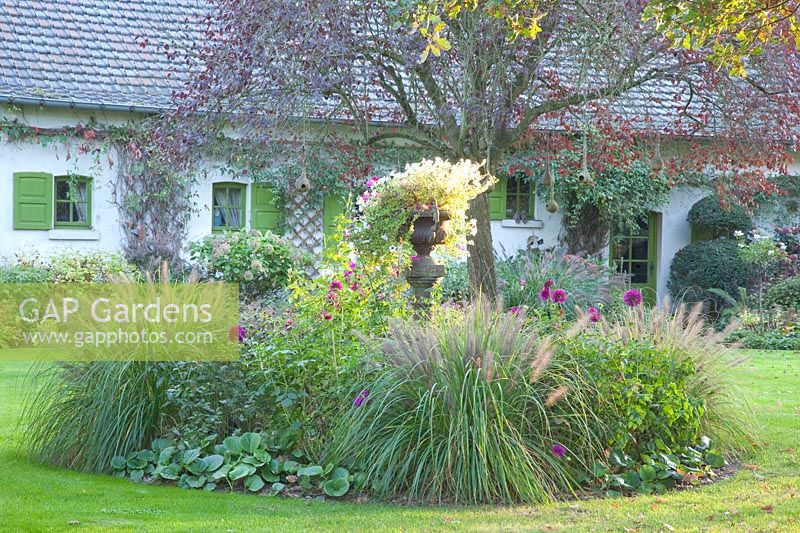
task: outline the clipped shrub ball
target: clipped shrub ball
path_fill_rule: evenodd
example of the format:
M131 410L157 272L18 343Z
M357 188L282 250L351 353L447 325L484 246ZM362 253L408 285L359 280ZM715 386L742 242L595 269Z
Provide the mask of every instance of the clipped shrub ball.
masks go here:
M716 195L712 195L704 198L694 204L687 216L687 220L695 229L713 239L724 237L732 237L735 231L747 232L752 229L753 224L751 219L742 206L737 204L731 205L729 209L724 209Z
M673 259L668 286L671 296L689 301L697 301L717 298L707 290L714 288L720 289L730 294L735 294L739 287L747 286L749 278L749 269L739 255L738 245L734 240L718 240L698 242L687 246L680 250Z
M800 310L800 277L792 277L778 283L769 289L764 302L769 306L774 307L778 306L796 310Z

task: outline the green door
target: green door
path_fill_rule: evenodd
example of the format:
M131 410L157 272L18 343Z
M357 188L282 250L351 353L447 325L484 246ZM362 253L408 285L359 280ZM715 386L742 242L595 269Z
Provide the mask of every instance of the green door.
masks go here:
M644 218L640 221L638 230L622 237L612 240L610 259L618 272L630 275L630 285L641 290L647 303L652 305L656 303L657 297L658 249L658 239L660 224L660 213L650 213L648 217Z

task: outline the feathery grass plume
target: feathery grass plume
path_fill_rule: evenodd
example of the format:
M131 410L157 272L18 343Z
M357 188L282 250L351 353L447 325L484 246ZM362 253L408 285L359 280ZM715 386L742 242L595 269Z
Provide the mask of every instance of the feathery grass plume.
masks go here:
M355 387L369 390L368 401L348 411L340 422L329 460L347 461L366 473L368 484L380 497L401 497L411 501L464 503L519 502L530 503L550 500L558 492L569 491L577 486L576 476L601 452L592 444L586 387L576 369L554 358L550 344L527 329L524 313L510 313L482 298L463 310L443 312L425 323L398 320L391 323L383 351L389 363L385 371L369 384ZM555 445L562 454L553 453Z
M688 382L688 395L705 401L705 412L702 423L705 432L715 439L720 447L735 455L752 449L752 424L748 415L747 406L742 404L742 396L726 378L727 369L742 363L741 358L735 358L730 349L722 343L735 325L730 326L724 330L716 331L704 317L702 301L691 306L681 303L673 306L667 296L660 306L651 308L627 308L617 317L609 321L603 320L602 325L605 335L612 341L644 341L661 350L665 350L677 363L690 359L696 370Z

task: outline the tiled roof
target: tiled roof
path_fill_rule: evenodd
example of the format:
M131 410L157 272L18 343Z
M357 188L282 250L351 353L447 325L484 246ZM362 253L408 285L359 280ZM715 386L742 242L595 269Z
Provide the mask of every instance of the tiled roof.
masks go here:
M203 37L201 19L208 5L201 0L0 0L0 102L40 102L45 105L69 104L80 107L135 108L153 110L172 107L171 93L182 86L188 72L179 70L180 60L170 61L162 45L200 43ZM650 121L664 126L676 118L678 109L687 98L672 82L656 81L629 92L610 104L619 113L637 122ZM369 118L374 121L395 123L402 119L402 113L389 97L370 88L371 113ZM334 102L325 102L320 107L321 113L343 119L351 118Z
M23 101L29 99L85 105L114 107L163 108L169 106L172 90L180 85L181 72L168 76L173 67L160 45L192 37L187 31L198 31L202 0L41 0L0 0L0 100Z

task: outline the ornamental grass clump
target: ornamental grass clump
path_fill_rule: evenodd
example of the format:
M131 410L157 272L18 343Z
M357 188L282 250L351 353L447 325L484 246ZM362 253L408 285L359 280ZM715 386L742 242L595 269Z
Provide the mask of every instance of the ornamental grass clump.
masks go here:
M444 312L426 324L402 319L391 323L383 351L388 361L386 370L365 388L361 385L354 389L354 404L340 422L330 460L344 462L365 472L368 485L379 497L442 503L474 504L485 503L530 503L546 501L577 486L576 477L600 452L592 443L587 397L575 369L556 360L549 341L527 331L524 312L509 313L483 299L463 310Z

